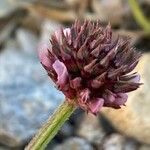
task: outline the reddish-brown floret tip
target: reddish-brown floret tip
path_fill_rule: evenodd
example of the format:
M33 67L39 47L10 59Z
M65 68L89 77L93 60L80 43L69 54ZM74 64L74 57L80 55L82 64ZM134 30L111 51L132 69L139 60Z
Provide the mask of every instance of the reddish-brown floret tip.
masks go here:
M124 105L127 100L127 94L125 93L135 90L139 87L140 83L139 84L140 76L136 73L130 73L136 66L142 53L136 51L131 45L129 38L122 38L118 36L113 35L110 25L105 28L101 27L99 22L84 21L82 25L79 21L76 21L71 28L61 29L55 32L51 37L51 48L42 47L43 50L40 51L39 56L42 64L46 70L48 74L56 84L59 90L63 92L68 100L69 101L76 99L76 104L81 108L85 110L94 114L97 114L101 107L105 106L108 107L119 108Z

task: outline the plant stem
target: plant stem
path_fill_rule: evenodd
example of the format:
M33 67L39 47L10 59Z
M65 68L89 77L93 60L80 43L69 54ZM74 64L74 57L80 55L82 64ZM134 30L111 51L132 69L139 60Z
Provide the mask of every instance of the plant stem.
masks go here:
M131 8L133 12L134 16L136 20L139 24L144 30L146 33L150 34L150 22L144 15L139 5L138 4L137 0L128 0Z
M70 104L65 100L59 107L55 113L54 111L54 114L50 117L45 125L43 125L43 126L39 131L35 137L33 138L29 144L25 149L26 150L43 150L45 149L47 145L57 133L61 127L74 111L76 108L76 106L71 104Z

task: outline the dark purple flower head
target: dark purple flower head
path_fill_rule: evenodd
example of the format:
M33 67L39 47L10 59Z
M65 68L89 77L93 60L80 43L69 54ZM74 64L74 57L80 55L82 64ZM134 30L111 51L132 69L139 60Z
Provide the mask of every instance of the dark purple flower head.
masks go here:
M98 21L95 23L90 21L86 21L82 24L78 21L76 21L71 28L61 29L55 32L51 37L51 48L42 48L46 50L40 51L39 56L42 64L48 73L48 74L56 84L60 90L64 93L68 101L75 103L79 106L85 110L89 111L94 114L98 112L102 106L117 108L119 108L124 105L127 100L127 94L125 93L135 90L139 87L140 83L139 84L140 76L136 73L129 73L134 69L138 62L141 55L140 52L138 52L131 46L128 38L124 38L113 36L111 28L109 24L106 28L101 27Z

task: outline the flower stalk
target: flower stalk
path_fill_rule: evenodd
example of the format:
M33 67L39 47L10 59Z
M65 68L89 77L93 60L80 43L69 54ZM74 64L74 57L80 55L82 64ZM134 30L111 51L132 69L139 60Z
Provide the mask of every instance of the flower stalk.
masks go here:
M139 25L143 28L146 33L150 34L150 22L144 15L139 5L138 4L137 0L128 0L133 13L135 18Z
M77 107L81 108L87 112L97 115L102 107L110 107L118 109L125 105L128 97L126 93L136 90L141 85L140 80L140 74L131 72L136 66L141 56L141 52L136 51L134 47L132 47L129 39L124 37L115 36L112 32L110 24L105 27L101 27L99 20L98 22L85 21L82 23L77 19L71 28L61 29L55 32L51 37L49 46L46 45L41 47L39 51L39 55L40 61L43 66L47 72L49 77L53 80L59 90L63 92L66 98L65 102L61 105L58 109L41 129L39 132L26 148L25 150L43 150L56 134L61 127L74 111Z
M26 150L44 150L49 142L50 142L60 129L65 122L65 120L66 122L74 111L75 111L76 107L75 105L68 103L68 101L64 101L59 107L55 113L51 116L39 131L35 137L33 138L29 144L25 149Z

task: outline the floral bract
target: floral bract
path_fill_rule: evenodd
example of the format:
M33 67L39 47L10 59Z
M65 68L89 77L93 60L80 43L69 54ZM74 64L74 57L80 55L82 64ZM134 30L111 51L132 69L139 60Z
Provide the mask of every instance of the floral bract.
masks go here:
M105 106L108 107L119 108L126 103L128 97L126 93L137 89L140 85L139 81L140 77L137 73L130 73L136 66L142 53L136 51L131 45L129 38L124 38L117 36L115 36L112 32L110 25L105 28L101 27L99 22L84 21L82 25L79 21L76 21L71 28L61 29L55 32L51 37L51 48L44 48L44 50L40 52L39 56L42 64L51 78L56 84L59 90L60 90L65 94L66 98L69 102L74 101L81 108L94 114L97 114L101 107Z

